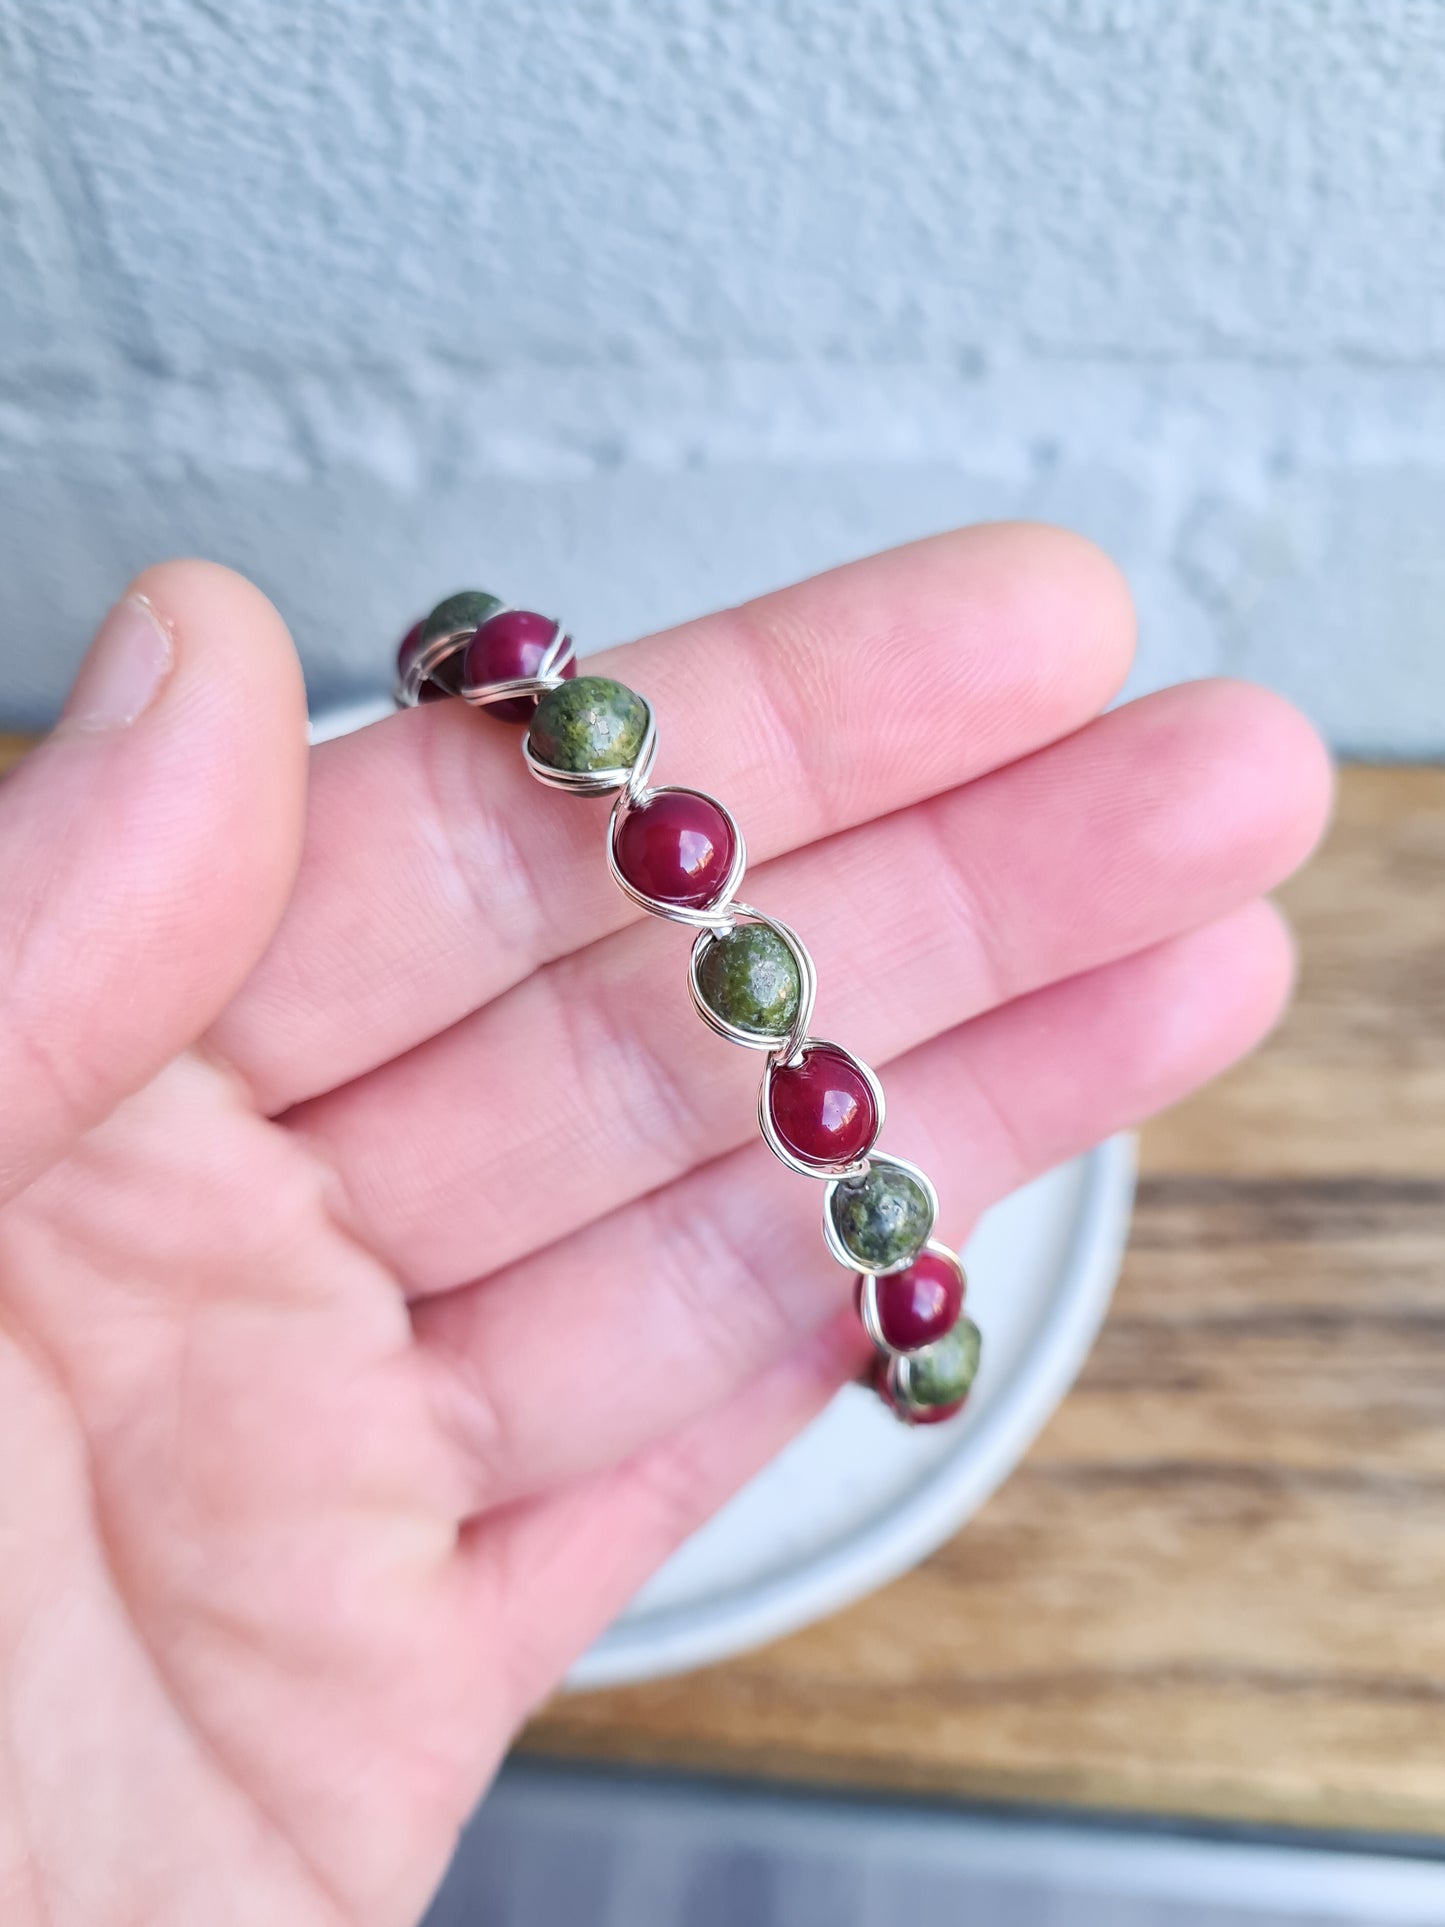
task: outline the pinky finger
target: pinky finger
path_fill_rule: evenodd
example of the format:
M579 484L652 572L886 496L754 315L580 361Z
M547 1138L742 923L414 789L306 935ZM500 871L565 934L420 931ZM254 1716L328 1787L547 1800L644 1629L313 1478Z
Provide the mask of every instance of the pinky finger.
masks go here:
M509 1656L510 1723L518 1726L566 1668L618 1614L650 1574L690 1535L825 1407L842 1385L861 1374L872 1352L851 1310L834 1315L825 1326L724 1404L605 1473L490 1515L474 1526L462 1552L467 1564L464 1582L480 1590L484 1622L497 1629L497 1649Z

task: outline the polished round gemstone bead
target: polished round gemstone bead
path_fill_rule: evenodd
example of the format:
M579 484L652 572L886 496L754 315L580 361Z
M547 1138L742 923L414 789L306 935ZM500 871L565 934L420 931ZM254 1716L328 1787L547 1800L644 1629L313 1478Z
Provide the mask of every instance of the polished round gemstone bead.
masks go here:
M425 624L424 618L413 624L402 639L397 652L397 673L399 679L404 679L423 643ZM441 682L429 678L421 684L418 694L418 702L432 702L444 699L454 692Z
M933 1214L928 1194L916 1178L899 1167L880 1160L863 1177L838 1184L829 1206L838 1238L853 1260L869 1270L882 1271L902 1263L921 1250L931 1233Z
M919 1407L904 1404L895 1396L889 1381L890 1360L881 1356L876 1359L872 1369L871 1380L874 1390L894 1414L914 1426L941 1423L957 1415L967 1403L966 1397L939 1406Z
M618 827L614 850L618 871L633 890L654 902L700 910L714 904L724 892L737 845L729 819L716 803L699 794L681 789L660 791L624 814Z
M641 698L625 686L608 678L581 676L548 692L538 703L532 719L528 742L532 756L539 762L562 771L579 773L630 768L641 748L647 725L647 709Z
M422 626L422 641L428 641L443 634L476 628L500 611L504 606L500 598L483 591L465 590L451 595L435 605L424 619Z
M922 1251L909 1267L875 1280L875 1301L879 1329L886 1343L895 1350L913 1352L944 1338L956 1324L963 1299L963 1283L958 1268L937 1251Z
M399 673L404 674L416 652L435 637L474 627L503 607L500 599L485 592L467 590L452 595L436 605L421 622L408 631L398 655ZM438 701L457 693L460 667L459 651L421 684L417 699L422 702Z
M978 1368L982 1339L978 1328L969 1317L962 1316L946 1334L912 1355L909 1361L909 1395L912 1406L929 1409L956 1404L968 1395Z
M396 660L398 675L405 675L421 645L424 621L419 619L407 630L398 647Z
M771 1078L770 1111L772 1126L779 1140L802 1162L814 1164L849 1164L861 1157L872 1145L880 1123L875 1095L861 1068L839 1049L823 1044L809 1049L799 1065L779 1067Z
M739 924L727 933L714 937L703 950L697 972L698 989L709 1008L725 1021L740 1030L767 1037L784 1037L796 1019L802 989L798 964L787 944L776 932L764 924Z
M510 608L488 618L478 627L464 651L462 679L466 685L476 686L534 676L557 632L555 620L531 611ZM483 706L487 715L504 721L527 722L533 714L536 698L519 696ZM575 675L575 662L569 659L559 673L569 678Z

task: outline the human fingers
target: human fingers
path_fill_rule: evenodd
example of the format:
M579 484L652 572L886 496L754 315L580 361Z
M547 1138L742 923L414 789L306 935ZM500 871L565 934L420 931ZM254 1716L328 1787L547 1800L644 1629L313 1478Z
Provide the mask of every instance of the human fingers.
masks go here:
M851 1279L825 1254L817 1196L755 1144L693 1173L481 1284L427 1300L413 1309L418 1339L436 1374L436 1407L451 1432L477 1511L615 1464L732 1396L851 1297ZM1035 1175L1185 1095L1252 1047L1275 1019L1289 990L1293 950L1274 909L1256 902L1205 928L993 1010L898 1061L889 1074L897 1143L934 1173L943 1201L939 1235L958 1245L982 1209Z
M1241 683L1202 683L1164 692L1102 717L1070 738L974 783L762 866L752 895L805 933L820 969L820 1029L878 1065L992 1006L1204 924L1274 886L1301 860L1319 833L1330 786L1327 759L1308 723L1280 699ZM351 1222L418 1294L447 1288L514 1260L745 1141L751 1134L757 1057L724 1047L695 1017L684 989L684 936L649 925L616 934L541 971L440 1038L293 1113L291 1121L339 1172Z
M1103 708L1126 674L1134 635L1128 595L1114 566L1087 542L1058 530L1005 524L942 536L848 566L745 606L590 659L587 668L635 685L656 707L666 776L715 793L734 811L754 859L764 859L952 786L1070 732ZM267 956L211 1033L271 1112L348 1081L443 1030L549 961L641 915L609 881L601 849L605 819L598 807L539 789L523 768L516 729L450 701L410 711L315 752L304 858L289 909Z
M57 727L0 788L0 1199L14 1192L198 1035L232 995L272 935L299 858L305 778L304 699L299 668L284 626L260 592L228 570L185 560L146 570L103 622Z

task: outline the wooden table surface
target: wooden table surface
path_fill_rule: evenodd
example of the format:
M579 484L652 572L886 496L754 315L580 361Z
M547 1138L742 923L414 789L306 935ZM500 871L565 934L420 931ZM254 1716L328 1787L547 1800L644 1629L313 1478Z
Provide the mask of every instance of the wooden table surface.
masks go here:
M1336 825L1321 856L1283 895L1303 952L1299 997L1281 1030L1250 1062L1146 1130L1136 1222L1113 1312L1080 1381L1017 1473L971 1525L914 1573L831 1620L755 1654L678 1680L558 1700L532 1723L521 1743L531 1753L683 1766L762 1779L1267 1822L1445 1835L1445 769L1346 770ZM0 736L0 767L22 745Z
M1146 1130L1137 1218L1113 1313L1081 1379L1021 1468L967 1529L911 1575L829 1621L762 1651L689 1677L555 1701L523 1736L530 1752L668 1764L767 1779L1307 1825L1445 1834L1445 770L1348 770L1328 847L1282 897L1302 947L1300 995L1281 1031L1253 1060Z

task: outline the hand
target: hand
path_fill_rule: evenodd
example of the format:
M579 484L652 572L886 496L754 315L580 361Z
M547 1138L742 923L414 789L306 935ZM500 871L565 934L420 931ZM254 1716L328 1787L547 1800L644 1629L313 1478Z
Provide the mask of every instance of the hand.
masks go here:
M0 1915L15 1927L404 1925L419 1916L463 1822L519 1721L654 1566L864 1363L846 1276L823 1251L817 1189L777 1166L754 1136L756 1062L698 1025L683 990L687 935L640 917L606 877L601 808L535 786L509 728L451 701L410 712L307 755L299 669L280 620L253 588L219 568L184 562L148 571L105 626L59 730L0 789L0 1287ZM820 967L819 1027L886 1071L889 1143L935 1175L951 1242L1002 1192L1187 1092L1253 1045L1279 1012L1291 974L1288 938L1261 896L1306 855L1327 810L1328 765L1310 728L1279 699L1235 683L1180 687L1101 716L1130 663L1131 610L1114 568L1077 538L1006 526L927 541L596 660L654 700L663 777L714 791L736 811L754 860L745 894L799 927Z

